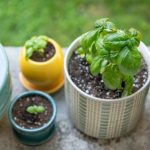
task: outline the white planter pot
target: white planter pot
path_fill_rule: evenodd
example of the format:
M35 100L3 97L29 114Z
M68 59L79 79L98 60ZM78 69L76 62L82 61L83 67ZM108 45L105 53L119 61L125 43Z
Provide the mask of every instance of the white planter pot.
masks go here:
M78 88L71 79L69 74L68 71L68 64L74 50L80 46L80 38L79 36L70 46L66 54L65 61L65 87L66 101L68 109L69 115L74 126L82 132L90 136L97 138L108 139L122 136L134 129L139 119L144 108L145 99L149 88L150 78L150 53L146 46L141 41L139 48L139 50L142 54L148 66L148 75L149 73L148 79L143 87L139 90L133 94L129 96L117 99L103 99L94 97L85 93Z

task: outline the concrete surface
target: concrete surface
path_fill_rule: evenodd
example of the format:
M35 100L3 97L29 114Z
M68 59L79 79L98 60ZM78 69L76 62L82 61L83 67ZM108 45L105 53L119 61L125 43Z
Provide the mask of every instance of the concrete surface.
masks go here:
M55 94L51 95L53 96L57 103L58 112L57 117L57 126L56 133L50 141L40 146L35 147L31 147L25 146L19 143L15 138L13 134L7 119L7 113L4 117L0 122L0 150L55 150L149 150L150 148L150 140L149 142L150 136L150 92L149 92L146 103L145 108L145 110L139 123L134 131L129 135L125 137L120 138L111 140L100 140L94 139L83 134L78 131L73 127L68 118L65 105L64 89L62 88L60 91ZM20 48L8 47L6 47L6 51L9 59L10 65L11 77L12 75L13 91L12 98L25 90L22 86L18 79L19 66L18 65L18 59Z

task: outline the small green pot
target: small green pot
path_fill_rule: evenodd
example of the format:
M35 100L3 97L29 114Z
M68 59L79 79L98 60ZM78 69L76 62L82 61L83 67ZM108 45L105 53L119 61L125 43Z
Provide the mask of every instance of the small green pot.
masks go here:
M52 97L47 94L43 92L37 91L30 91L32 92L27 92L23 93L18 96L14 98L9 108L9 115L8 113L9 120L12 126L14 133L19 141L26 145L39 145L44 143L50 139L53 134L55 130L56 111L56 105ZM13 118L12 110L16 102L21 98L28 96L32 96L33 95L38 95L44 97L51 105L53 110L52 115L47 124L44 126L38 128L30 129L20 127L18 124L17 125Z
M11 94L12 93L12 89L10 76L9 67L8 59L4 49L1 44L0 47L0 117L1 119L4 113L7 109L8 105L9 106Z

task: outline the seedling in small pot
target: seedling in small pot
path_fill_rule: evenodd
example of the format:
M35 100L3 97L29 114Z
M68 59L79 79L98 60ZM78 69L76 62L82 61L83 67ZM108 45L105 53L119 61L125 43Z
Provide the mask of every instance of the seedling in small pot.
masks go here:
M37 36L33 37L25 43L26 53L26 58L28 59L32 57L30 56L32 56L34 52L36 52L40 54L42 57L44 54L44 49L46 46L48 42L48 38L45 36L40 36L36 37Z
M38 90L50 93L56 92L58 90L62 87L64 83L63 64L64 57L63 52L59 44L54 40L46 36L35 36L25 42L25 44L20 54L20 80L24 87L29 90Z
M44 113L45 109L43 106L40 106L34 105L32 106L28 106L26 110L28 113L35 114L36 115L40 113Z
M49 42L49 38L45 36L35 36L33 37L27 41L26 40L25 47L26 59L32 59L30 60L41 62L46 61L53 57L55 53L55 49L53 45Z
M122 96L126 96L131 94L133 86L133 81L134 81L133 77L139 72L141 65L141 61L142 57L139 51L138 52L138 47L141 39L141 35L140 32L133 28L130 29L126 31L118 29L112 22L110 22L108 18L104 18L95 22L95 26L94 29L88 32L82 36L81 41L81 45L79 49L77 50L81 57L84 57L86 60L90 65L90 70L91 74L95 76L96 75L101 74L103 80L106 87L112 90L120 89L124 89L123 90Z
M18 139L23 143L29 145L37 145L41 144L45 142L51 137L55 130L55 126L56 110L56 106L54 100L48 94L38 91L33 91L29 92L26 92L21 94L13 100L9 108L9 119L12 126L15 134Z

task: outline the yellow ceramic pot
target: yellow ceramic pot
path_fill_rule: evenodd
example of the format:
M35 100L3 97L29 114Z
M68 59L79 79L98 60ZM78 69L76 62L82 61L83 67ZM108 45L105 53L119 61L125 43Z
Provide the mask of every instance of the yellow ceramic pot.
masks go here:
M62 49L57 42L52 39L49 38L49 42L55 47L55 52L54 56L50 59L44 62L37 62L30 59L26 59L25 47L21 50L20 57L20 80L24 87L30 90L40 90L48 93L52 93L55 92L63 86L64 82L64 72L63 68L64 60L64 55Z

